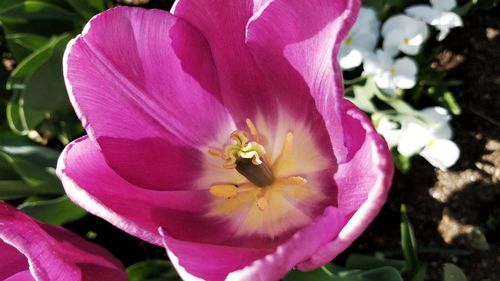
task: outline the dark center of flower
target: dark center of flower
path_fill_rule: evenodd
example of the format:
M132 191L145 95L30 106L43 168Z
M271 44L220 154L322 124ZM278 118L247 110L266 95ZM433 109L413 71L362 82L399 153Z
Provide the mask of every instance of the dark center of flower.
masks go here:
M264 160L261 164L254 164L251 159L241 158L236 161L236 170L251 182L257 186L262 187L267 186L272 184L274 180L271 170Z
M231 143L225 146L224 151L216 150L210 150L209 152L214 155L219 156L224 160L224 167L230 169L234 169L246 178L250 182L259 187L263 187L271 185L273 183L274 179L272 171L265 158L265 149L258 141L259 137L257 132L253 123L248 118L247 123L253 138L250 142L249 133L245 131L239 130L234 131L231 135Z

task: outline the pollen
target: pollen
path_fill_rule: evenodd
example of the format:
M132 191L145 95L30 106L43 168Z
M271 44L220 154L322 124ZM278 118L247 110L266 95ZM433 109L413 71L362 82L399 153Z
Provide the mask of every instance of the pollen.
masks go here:
M344 44L348 46L352 45L353 41L350 37L348 37L344 40Z

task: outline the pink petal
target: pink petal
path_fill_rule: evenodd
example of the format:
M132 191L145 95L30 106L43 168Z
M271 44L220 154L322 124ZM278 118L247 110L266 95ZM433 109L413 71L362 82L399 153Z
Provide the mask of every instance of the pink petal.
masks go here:
M222 280L279 280L298 263L306 259L323 245L337 236L345 222L344 215L340 210L330 206L316 221L296 233L287 241L273 250L259 250L248 248L234 248L225 246L202 244L197 244L176 240L164 232L164 242L169 256L184 280L209 280L213 281Z
M26 270L28 267L28 262L26 257L22 254L14 247L0 240L0 251L2 259L0 266L0 280L4 280L10 276L12 276L17 273ZM0 202L0 207L4 204Z
M11 276L6 279L2 279L5 281L36 281L29 270L25 270L17 273Z
M161 245L162 240L157 230L159 226L163 226L173 235L189 240L195 240L199 241L225 239L228 234L225 226L218 222L206 218L206 213L212 198L208 190L162 191L143 189L136 186L123 179L110 168L101 153L88 137L82 137L67 146L60 157L57 169L58 176L62 181L67 194L74 202L95 215L105 219L117 227L135 236L154 244ZM182 170L175 170L179 175L187 172Z
M360 4L359 0L341 0L337 1L325 0L274 0L253 15L248 24L246 40L257 62L272 86L272 92L287 98L281 98L280 102L291 104L287 106L299 111L307 107L307 100L300 97L304 95L312 95L314 104L330 131L330 138L337 158L341 163L345 160L347 152L342 136L340 110L343 103L343 90L342 73L336 58L342 41L355 21Z
M157 189L167 189L182 188L184 181L176 176L175 170L187 169L186 163L195 163L197 151L193 151L191 147L205 145L220 131L231 131L232 123L230 117L220 102L219 88L214 64L208 44L201 34L181 19L159 10L148 11L138 8L116 7L96 16L86 26L83 33L68 45L64 60L64 69L66 84L73 106L92 140L97 142L111 167L129 181L143 187ZM184 155L172 154L174 150L182 150Z
M99 276L100 280L127 280L123 267L120 262L104 249L86 241L74 234L62 228L38 223L6 203L0 202L0 238L4 242L11 245L26 257L29 262L29 269L32 275L38 280L44 281L83 280L97 280L93 277ZM26 269L12 276L12 280L34 280L26 278ZM0 269L6 264L1 263ZM3 268L0 272L5 272Z
M386 200L391 182L394 169L390 152L384 139L375 130L366 115L350 103L346 103L345 109L346 115L343 122L344 130L351 140L349 148L349 161L340 165L334 177L338 187L338 206L345 213L349 220L336 239L328 243L323 247L308 260L298 265L298 269L306 271L313 269L330 261L347 248L368 226L377 215L384 204Z
M269 0L241 0L235 1L217 0L209 1L187 0L177 0L172 10L173 14L184 19L197 27L209 42L216 65L224 103L237 121L241 121L248 117L253 117L259 109L266 113L272 113L273 107L275 110L276 97L268 91L266 81L255 62L245 43L245 31L248 19Z

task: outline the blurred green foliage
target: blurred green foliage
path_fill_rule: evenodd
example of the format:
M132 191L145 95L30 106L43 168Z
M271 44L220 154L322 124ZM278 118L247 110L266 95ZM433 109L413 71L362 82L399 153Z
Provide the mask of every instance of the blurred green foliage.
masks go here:
M102 0L1 0L0 5L0 21L1 33L0 48L3 66L0 70L0 100L1 104L0 131L0 200L16 200L21 203L18 208L29 215L47 223L56 224L64 224L81 218L87 213L73 204L65 195L61 184L54 173L60 149L70 141L83 134L83 130L73 111L66 92L64 81L62 63L65 48L69 41L79 33L87 21L94 15L112 6L112 1Z

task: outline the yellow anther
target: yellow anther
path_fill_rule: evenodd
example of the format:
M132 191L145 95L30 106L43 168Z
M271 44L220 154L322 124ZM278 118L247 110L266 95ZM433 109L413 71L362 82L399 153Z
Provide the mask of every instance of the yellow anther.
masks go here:
M289 153L292 148L293 144L293 137L294 139L293 133L289 132L288 132L285 137L285 139L282 150L279 156L272 166L272 170L276 170L279 166L283 160Z
M298 176L293 176L283 179L287 184L298 186L301 186L307 183L307 180L305 178Z
M351 38L349 37L344 40L344 44L348 46L351 45L353 44L351 43L353 43Z
M406 38L404 38L403 41L405 45L409 45L410 43L410 39Z
M237 195L238 194L238 190L237 186L233 185L215 185L210 187L210 193L215 196L218 197L227 198L231 198Z
M219 157L222 156L223 152L221 150L215 149L209 149L208 152L211 156L215 156Z
M250 133L253 137L255 141L260 142L259 135L258 131L257 131L256 127L252 121L250 120L252 119L247 118L246 121L247 126L249 129Z

